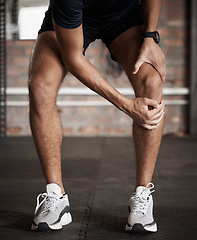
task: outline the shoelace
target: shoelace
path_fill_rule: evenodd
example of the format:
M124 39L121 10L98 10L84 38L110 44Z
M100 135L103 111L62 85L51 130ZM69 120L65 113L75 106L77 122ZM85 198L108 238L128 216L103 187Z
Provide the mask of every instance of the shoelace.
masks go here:
M143 215L146 214L148 208L149 202L149 196L156 190L151 190L154 188L154 184L152 183L148 183L147 185L140 195L135 195L131 198L133 201L133 207L132 212L136 213L139 214L137 213L142 213Z
M44 206L42 212L42 213L46 213L47 211L54 210L56 206L60 200L60 197L59 196L55 197L57 196L50 196L46 193L42 193L38 195L37 200L37 206L36 204L35 214L42 204L44 204ZM39 203L40 198L41 197L44 199L40 202Z

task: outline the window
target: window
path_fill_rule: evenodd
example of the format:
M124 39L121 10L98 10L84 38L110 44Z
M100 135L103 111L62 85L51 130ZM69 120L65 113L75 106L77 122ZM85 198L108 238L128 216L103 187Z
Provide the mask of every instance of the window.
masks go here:
M39 28L40 29L44 16L45 13L48 7L49 6L36 6L34 7L24 7L20 8L19 13L18 26L19 24L19 39L35 39L37 36Z

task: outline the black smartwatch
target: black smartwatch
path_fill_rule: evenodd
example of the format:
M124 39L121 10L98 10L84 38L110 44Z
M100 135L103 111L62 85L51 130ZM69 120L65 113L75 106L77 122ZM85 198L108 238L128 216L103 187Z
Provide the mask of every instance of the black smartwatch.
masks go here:
M160 36L158 32L159 31L155 31L153 32L146 32L142 34L142 40L143 42L144 38L153 38L156 43L159 44L160 40Z

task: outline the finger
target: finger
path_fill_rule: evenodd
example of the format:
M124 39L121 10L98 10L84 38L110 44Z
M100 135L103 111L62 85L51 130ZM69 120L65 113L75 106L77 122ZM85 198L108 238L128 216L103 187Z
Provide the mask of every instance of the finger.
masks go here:
M145 121L144 125L145 124L153 126L159 124L159 123L161 120L163 116L163 115L158 118L158 119L146 121Z
M145 104L148 106L150 106L154 108L153 111L156 107L157 110L160 106L157 101L153 100L154 99L144 98Z
M160 107L157 109L153 109L152 111L148 111L150 112L150 117L152 114L151 120L153 120L160 117L164 112L164 104L160 104Z
M164 116L164 111L163 113L159 119L157 119L157 124L159 124L163 118Z
M152 117L149 122L153 121L157 121L159 119L163 117L164 113L164 111L162 111L160 112L154 116L153 115L153 119Z
M152 130L156 129L159 125L160 124L152 125L146 124L142 124L141 126L146 129L148 130Z
M164 112L164 104L162 103L160 104L158 109L154 108L153 110L149 110L148 115L148 119L150 120L154 120L160 117Z
M155 125L159 124L162 119L163 119L164 113L164 111L161 116L159 118L152 120L146 123L150 125Z
M144 62L144 61L139 57L134 66L133 74L138 74L136 73L140 70L139 69Z

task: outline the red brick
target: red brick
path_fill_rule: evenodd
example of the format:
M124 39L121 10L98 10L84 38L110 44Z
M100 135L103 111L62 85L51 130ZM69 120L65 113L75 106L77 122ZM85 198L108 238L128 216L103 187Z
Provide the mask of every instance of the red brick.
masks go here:
M161 37L161 39L164 37L168 37L173 35L174 34L174 30L169 28L165 29L160 28L159 30L158 28L159 33Z
M12 58L11 58L7 56L6 63L7 65L11 65L12 63Z
M186 69L182 67L177 67L176 69L176 73L180 75L182 75L186 74Z
M168 75L173 75L175 72L175 68L173 67L167 67L166 71L167 73L168 78L170 76Z
M15 127L7 127L7 134L10 135L14 135L19 134L22 130L22 128L18 126L13 126Z
M107 134L120 134L125 133L125 129L118 127L107 127L104 129Z
M73 128L69 127L65 127L64 129L63 127L63 134L65 135L69 135L73 134L74 130L73 132Z
M29 58L28 57L18 56L17 57L13 59L12 63L16 65L14 66L25 66L29 64Z
M33 40L19 40L17 41L13 41L13 44L14 42L16 46L20 46L24 48L25 46L25 48L33 46L33 45L35 41Z
M15 77L15 76L26 73L27 71L27 67L23 66L25 67L21 67L15 66L14 68L14 66L11 68L7 68L7 73L8 77L11 76Z
M177 8L180 7L182 3L180 2L182 1L171 1L173 0L169 1L169 0L168 1L167 0L163 1L163 5L162 3L163 7L165 7L169 9L174 9L175 6Z
M180 20L172 20L167 22L168 26L175 27L180 27L184 26L185 23L183 19L178 19Z
M103 115L98 117L97 117L96 121L97 119L97 123L98 121L100 124L104 123L102 124L107 123L109 122L109 118L107 116Z
M99 134L100 132L100 131L99 127L95 126L87 126L83 127L80 127L79 129L79 133L83 135L93 135L91 134L95 135L93 134Z
M184 47L185 43L184 39L177 38L179 39L164 39L163 42L166 46L175 47Z
M9 47L11 48L7 48L7 55L8 57L13 56L11 57L15 56L18 56L23 55L24 51L24 49L22 48L17 48Z
M29 59L29 55L30 56L32 52L32 48L33 46L30 48L26 48L25 51L25 55L28 56Z

